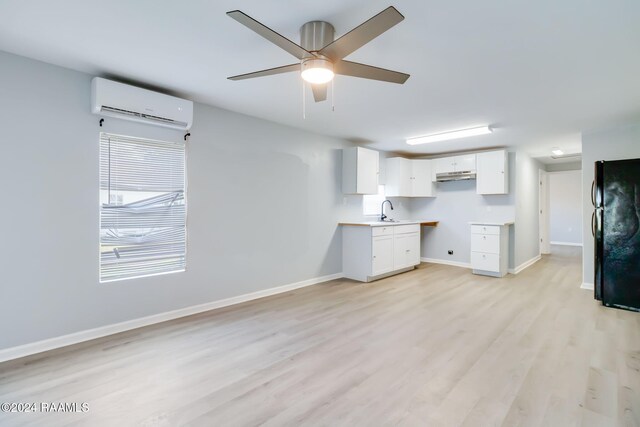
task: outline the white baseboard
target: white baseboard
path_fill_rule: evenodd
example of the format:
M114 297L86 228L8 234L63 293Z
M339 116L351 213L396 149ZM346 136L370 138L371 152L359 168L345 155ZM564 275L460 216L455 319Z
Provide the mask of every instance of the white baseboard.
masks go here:
M448 265L465 268L472 268L470 263L468 263L438 259L430 258L421 258L422 262ZM541 259L541 254L512 269L508 269L508 272L512 274L517 274L521 272L535 263Z
M583 282L580 287L582 289L593 291L594 291L594 284L592 283Z
M580 243L564 242L552 241L549 243L552 245L556 245L571 246L582 247L583 245L584 244Z
M538 256L534 257L527 261L512 269L508 269L508 272L512 274L518 274L527 268L534 264L541 259L541 255L536 255Z
M452 261L439 259L429 258L421 258L421 262L440 264L448 265L453 266L465 268L471 268L471 264L462 262Z
M318 277L302 281L229 298L192 306L109 325L77 332L36 342L0 350L0 362L6 361L94 339L146 326L203 312L282 293L344 277L343 273L334 274Z

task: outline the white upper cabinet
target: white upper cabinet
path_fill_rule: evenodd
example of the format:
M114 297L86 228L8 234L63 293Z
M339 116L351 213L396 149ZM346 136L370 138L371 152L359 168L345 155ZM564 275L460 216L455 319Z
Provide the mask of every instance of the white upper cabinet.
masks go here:
M348 194L378 194L379 163L379 152L361 147L344 148L343 151L343 193Z
M506 150L490 151L476 154L477 164L477 194L487 195L494 194L508 194L509 190L508 181L508 153Z
M432 181L432 161L427 159L408 159L397 157L386 159L386 170L385 195L389 197L435 197L435 192L434 185Z
M455 172L455 162L454 157L444 157L442 158L438 158L434 160L435 164L435 173L437 174Z
M454 156L455 172L459 172L468 171L472 172L476 171L476 154L466 154L464 155Z
M385 180L385 196L396 197L407 197L411 192L411 160L399 157L387 158L385 163L386 167Z
M435 197L435 186L432 179L432 171L433 163L431 160L423 159L411 159L412 169L412 197Z
M474 172L476 169L476 154L466 154L462 155L434 159L435 163L435 173L437 174L468 171Z

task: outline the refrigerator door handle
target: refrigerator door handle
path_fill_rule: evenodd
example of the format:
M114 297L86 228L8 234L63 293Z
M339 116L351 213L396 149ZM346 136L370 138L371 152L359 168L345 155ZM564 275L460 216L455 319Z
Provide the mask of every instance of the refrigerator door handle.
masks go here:
M593 214L592 212L591 223L591 227L592 235L594 238L596 233L595 226L595 221L596 211L594 210Z
M595 208L596 207L595 194L595 178L592 182L591 191L591 198L592 204Z

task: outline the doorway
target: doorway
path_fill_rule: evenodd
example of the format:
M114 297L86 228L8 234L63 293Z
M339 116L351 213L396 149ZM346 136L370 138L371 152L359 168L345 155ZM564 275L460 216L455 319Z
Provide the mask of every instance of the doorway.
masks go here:
M582 248L582 171L578 169L556 171L548 172L540 170L540 250L542 254L548 254L563 247L577 246Z

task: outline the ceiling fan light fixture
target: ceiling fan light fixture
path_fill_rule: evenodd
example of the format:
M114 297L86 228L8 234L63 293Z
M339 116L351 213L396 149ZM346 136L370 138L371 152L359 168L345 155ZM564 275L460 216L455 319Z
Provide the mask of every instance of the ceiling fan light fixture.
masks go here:
M481 126L472 128L451 131L435 134L411 138L406 139L406 143L410 145L416 145L435 142L468 137L489 134L494 130L489 126Z
M301 66L302 68L301 77L307 82L313 84L322 84L327 83L334 78L333 64L329 60L321 58L304 59Z

